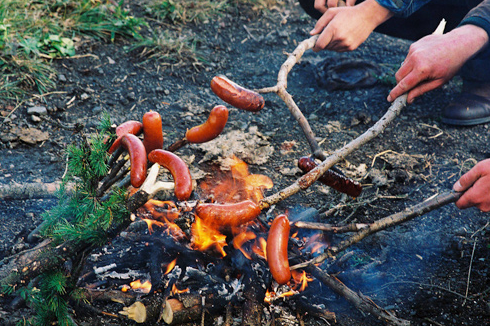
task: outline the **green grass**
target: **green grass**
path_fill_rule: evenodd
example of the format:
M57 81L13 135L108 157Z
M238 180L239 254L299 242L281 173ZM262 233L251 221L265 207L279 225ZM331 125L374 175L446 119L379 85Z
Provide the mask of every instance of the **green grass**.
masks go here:
M35 91L41 93L47 92L55 87L54 77L56 73L50 64L53 59L76 55L76 40L78 36L83 35L105 42L113 42L118 38L125 38L133 44L130 49L139 49L149 59L157 59L163 66L186 65L199 66L203 61L196 49L197 40L189 34L186 24L197 24L215 21L218 17L231 10L240 11L246 7L252 12L259 12L277 4L276 0L139 0L146 10L143 17L134 17L129 9L128 0L1 0L0 5L0 100L12 100L19 101L29 93ZM149 33L147 28L154 19L161 23Z
M76 35L89 35L96 38L113 41L118 36L136 39L140 38L139 30L146 24L143 19L131 17L121 4L92 0L2 0L0 6L0 98L10 100L19 99L28 92L34 90L43 93L55 86L53 77L55 73L50 64L51 59L75 55L75 44L74 39Z

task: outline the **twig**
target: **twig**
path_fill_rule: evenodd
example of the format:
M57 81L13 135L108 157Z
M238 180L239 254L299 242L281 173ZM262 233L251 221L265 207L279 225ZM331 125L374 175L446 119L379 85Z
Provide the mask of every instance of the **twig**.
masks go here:
M299 108L294 101L291 95L286 91L287 87L287 76L296 63L298 63L305 51L311 49L315 44L318 37L317 35L301 42L291 54L289 54L287 60L282 65L278 74L278 83L273 87L263 88L256 91L260 93L264 93L275 92L285 103L294 117L297 121L302 129L306 137L314 156L323 160L324 156L323 152L317 142L314 134L307 120L304 116Z
M318 267L310 264L307 271L324 284L343 297L358 309L364 312L371 314L390 325L403 326L411 325L409 321L397 318L395 315L377 305L369 298L361 294L355 292L349 288L336 278L323 271Z
M266 208L296 193L309 187L332 166L342 160L348 155L365 144L385 130L388 125L395 119L406 104L406 93L396 99L382 118L364 133L341 148L337 150L314 169L304 175L291 185L277 193L263 199L260 203L261 208Z
M474 255L477 242L477 239L475 239L472 251L469 268L468 273L466 288L465 294L465 298L462 304L462 306L465 306L468 296L469 287L471 274L473 259L474 259Z
M16 183L5 185L0 185L0 199L10 199L21 200L29 198L42 198L54 196L61 186L61 182L54 182L50 183ZM74 186L72 183L65 185L66 191L68 193L72 191Z
M295 269L308 267L310 265L320 263L327 259L336 255L349 247L365 238L365 237L374 233L407 221L450 203L455 202L463 194L456 192L446 192L411 207L407 208L403 211L390 215L371 224L366 228L354 234L350 237L343 241L337 246L333 246L326 252L306 262L291 266L291 270Z
M291 224L292 227L300 228L305 229L319 230L328 232L339 233L356 232L361 230L369 226L369 224L357 223L352 223L347 225L341 226L336 226L328 224L322 223L308 222L298 221Z

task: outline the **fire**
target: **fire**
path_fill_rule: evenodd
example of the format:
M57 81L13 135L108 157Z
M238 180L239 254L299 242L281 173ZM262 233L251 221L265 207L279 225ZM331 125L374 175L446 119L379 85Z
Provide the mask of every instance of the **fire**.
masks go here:
M216 176L201 183L201 188L204 197L212 197L216 203L227 203L231 204L249 200L258 203L263 197L262 190L272 188L273 184L271 179L264 175L250 174L247 164L235 156L228 159L231 175ZM226 236L221 233L220 225L210 225L210 222L205 223L197 216L191 228L192 234L192 245L194 249L203 250L207 250L213 248L225 256L226 254L223 249L226 245ZM256 238L255 234L251 232L246 232L240 229L236 229L231 232L236 235L233 241L233 246L241 251L247 258L251 259L250 253L243 249L243 245L247 242Z
M307 286L308 282L314 281L313 280L313 278L307 276L306 272L304 271L301 272L294 270L292 271L291 271L293 279L295 283L295 290L301 292L305 290Z
M235 156L228 159L231 172L231 178L222 178L214 176L209 180L201 183L201 188L205 196L213 196L217 202L228 203L232 203L250 199L257 203L263 198L263 190L273 188L273 181L268 177L264 175L254 174L249 173L248 165L246 163Z
M181 290L178 289L174 283L172 286L172 291L171 289L172 294L179 294L189 292L189 288L188 288Z
M147 213L151 214L151 219L142 219L148 224L148 228L151 234L154 226L165 227L168 234L180 239L185 237L185 234L177 224L173 223L180 215L180 212L175 203L171 201L161 201L153 199L149 199L143 206Z
M244 232L242 232L235 236L232 243L235 249L239 249L243 254L245 257L251 260L252 259L249 253L247 253L243 247L243 245L247 242L256 238L256 237L255 233L248 231Z
M329 247L328 243L324 241L323 235L321 233L315 234L310 237L305 239L305 249L310 252L313 253L321 252L323 248L324 249Z
M267 260L266 249L267 241L262 237L258 237L260 238L257 238L253 246L252 247L252 251L257 255L264 258L266 260Z
M177 258L174 259L174 260L169 263L164 274L165 275L171 272L175 266L177 261Z
M267 290L266 293L264 300L265 303L269 303L269 304L278 299L292 296L298 293L297 291L291 289L287 291L280 294Z
M175 221L179 217L180 213L176 206L174 202L170 201L161 201L153 199L148 200L143 206L152 216L156 220L164 222L170 221L171 222Z
M150 281L148 281L148 280L142 283L141 282L140 280L136 280L136 281L131 282L129 286L127 285L123 285L121 289L122 292L126 292L130 289L131 289L138 292L144 293L146 294L150 292L152 286Z
M143 218L143 220L147 223L150 234L153 233L153 226L158 226L162 227L166 225L165 224L159 221L154 220L150 219L147 219Z
M191 227L192 233L192 247L197 250L204 251L213 248L220 252L223 257L227 255L226 254L223 248L227 245L226 240L226 236L221 233L217 230L207 225L196 215L195 220Z

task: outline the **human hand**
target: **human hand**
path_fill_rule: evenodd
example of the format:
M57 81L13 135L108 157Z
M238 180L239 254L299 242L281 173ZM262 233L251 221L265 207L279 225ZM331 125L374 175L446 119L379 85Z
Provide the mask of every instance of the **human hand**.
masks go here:
M375 0L367 0L355 6L355 0L347 0L347 6L341 7L337 7L337 0L315 0L315 8L324 13L317 22L314 28L310 33L312 35L321 34L312 50L316 52L325 49L331 50L339 52L352 51L362 44L377 26L392 16L392 12L378 4Z
M459 192L465 191L463 195L455 203L458 208L463 209L471 207L476 207L482 211L486 212L490 211L490 159L486 159L478 163L458 180L453 186L453 190Z
M346 0L345 2L342 0L315 0L314 3L314 8L322 13L325 13L329 7L330 8L345 6L351 6L355 5L356 1L357 0Z
M391 102L399 96L408 92L407 103L412 103L416 97L441 86L451 79L461 68L466 61L467 61L485 46L488 41L488 34L481 28L474 25L463 25L446 34L440 35L429 35L412 44L405 60L395 75L397 84L390 92L387 100Z

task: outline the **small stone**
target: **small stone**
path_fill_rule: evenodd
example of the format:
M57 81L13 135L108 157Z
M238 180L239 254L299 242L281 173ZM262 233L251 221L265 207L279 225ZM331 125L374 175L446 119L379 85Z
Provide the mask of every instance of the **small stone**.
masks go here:
M94 114L98 114L102 112L103 110L104 109L100 106L95 106L97 107L94 107L92 111L93 111Z
M47 115L48 112L46 107L42 106L32 106L34 107L30 107L27 109L27 113L30 115L44 116Z
M127 99L131 100L132 101L136 100L136 96L135 92L129 92L127 95Z
M61 74L59 75L58 76L58 80L61 82L67 82L67 79L65 75Z
M41 118L40 117L35 115L31 115L31 120L36 123L41 122Z
M82 101L84 101L90 98L90 97L87 93L83 93L80 97Z
M170 93L170 91L166 89L165 88L164 93L165 95L169 95Z
M109 64L115 64L116 63L111 57L107 57Z

